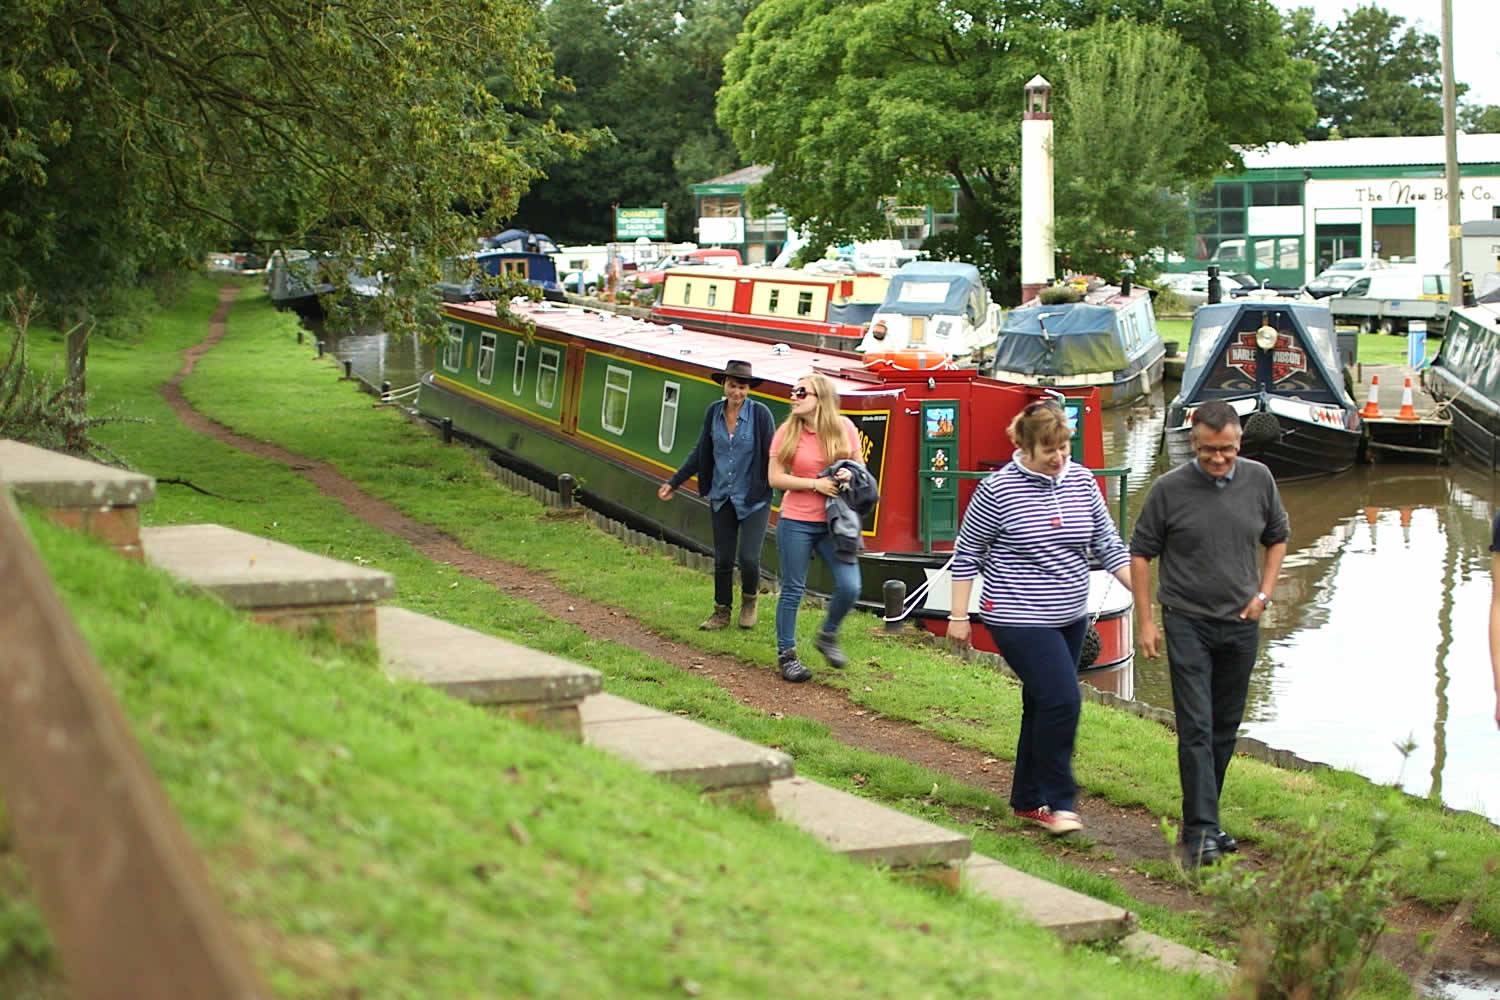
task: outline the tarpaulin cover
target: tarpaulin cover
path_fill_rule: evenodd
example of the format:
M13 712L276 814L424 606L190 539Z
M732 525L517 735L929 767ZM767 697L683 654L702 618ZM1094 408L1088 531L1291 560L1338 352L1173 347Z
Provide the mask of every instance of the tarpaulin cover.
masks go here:
M1451 311L1439 356L1433 364L1447 371L1460 381L1491 402L1500 403L1500 328L1495 325L1493 312L1482 308Z
M994 371L1033 374L1072 375L1125 370L1129 362L1118 332L1118 309L1083 302L1022 307L1009 311L997 341L994 362Z
M1185 402L1242 395L1263 389L1312 401L1333 401L1353 405L1343 389L1332 317L1327 305L1286 301L1261 302L1244 300L1201 306L1195 313L1178 400ZM1276 327L1286 339L1272 353L1272 384L1261 384L1253 333L1264 323ZM1238 359L1231 349L1248 354L1251 360Z
M971 264L937 261L917 261L903 265L892 279L880 311L905 315L928 316L939 314L964 315L966 306L972 306L974 314L968 318L973 325L983 322L987 296L977 268Z

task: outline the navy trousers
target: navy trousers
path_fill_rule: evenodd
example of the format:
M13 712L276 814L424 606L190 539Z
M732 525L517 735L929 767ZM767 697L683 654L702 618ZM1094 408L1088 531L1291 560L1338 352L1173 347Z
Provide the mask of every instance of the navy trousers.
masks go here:
M1046 805L1054 811L1074 810L1077 792L1071 765L1081 707L1077 665L1087 627L1086 617L1062 627L1022 627L985 624L1008 665L1022 680L1022 714L1010 801L1013 810L1030 810Z
M1259 642L1259 623L1247 620L1212 620L1164 609L1163 622L1177 732L1184 843L1196 844L1219 829L1218 804L1244 712L1251 672L1257 657Z
M734 569L737 561L740 570L742 594L746 596L757 596L759 587L761 553L767 531L770 508L768 504L740 519L732 500L726 500L717 510L711 509L714 549L714 583L715 605L729 607L732 603Z

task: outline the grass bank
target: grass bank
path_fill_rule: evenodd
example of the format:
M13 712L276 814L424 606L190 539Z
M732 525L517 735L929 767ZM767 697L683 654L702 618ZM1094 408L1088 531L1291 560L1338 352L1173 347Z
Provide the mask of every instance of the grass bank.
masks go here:
M1359 361L1365 364L1404 364L1407 356L1407 341L1405 336L1363 333L1358 335L1357 353ZM1185 317L1158 318L1158 328L1163 339L1178 341L1180 353L1186 353L1191 331L1192 320ZM1430 359L1435 357L1441 344L1441 336L1429 336L1426 341L1426 357Z
M1115 965L1105 955L1065 951L1049 937L978 898L945 898L834 857L788 826L720 807L588 749L415 686L386 681L371 652L301 642L250 622L214 601L187 593L164 575L118 559L101 547L34 518L30 525L67 603L126 708L149 759L197 843L258 964L278 997L634 996L639 995L852 996L1004 995L1059 986L1084 996L1200 996L1195 984L1148 967Z

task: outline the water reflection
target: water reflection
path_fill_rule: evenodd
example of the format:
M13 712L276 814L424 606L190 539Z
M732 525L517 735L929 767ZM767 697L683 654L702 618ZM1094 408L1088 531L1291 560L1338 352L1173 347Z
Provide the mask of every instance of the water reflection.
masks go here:
M434 346L423 342L419 335L395 336L386 334L379 326L359 327L344 331L328 327L320 320L305 320L306 324L316 337L324 340L326 349L342 361L351 361L353 375L372 387L379 387L383 381L389 381L393 391L415 384L421 374L431 369L434 363Z
M1500 819L1500 787L1487 767L1495 748L1494 697L1488 663L1489 525L1498 491L1492 475L1467 465L1381 464L1322 480L1281 485L1293 526L1275 603L1264 618L1262 655L1252 683L1243 731L1268 743L1449 804ZM1132 467L1130 509L1133 522L1150 481L1166 469L1158 449L1162 419L1155 399L1151 411L1108 412L1107 461ZM1166 662L1136 659L1136 697L1155 705L1171 705Z

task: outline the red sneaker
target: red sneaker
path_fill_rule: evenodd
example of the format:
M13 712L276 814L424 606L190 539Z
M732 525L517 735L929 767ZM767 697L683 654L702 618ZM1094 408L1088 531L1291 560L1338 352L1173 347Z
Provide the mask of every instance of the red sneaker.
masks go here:
M1083 824L1077 813L1065 810L1053 811L1046 805L1029 810L1014 810L1014 816L1039 826L1054 836L1061 836L1082 829Z

